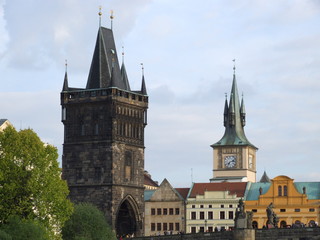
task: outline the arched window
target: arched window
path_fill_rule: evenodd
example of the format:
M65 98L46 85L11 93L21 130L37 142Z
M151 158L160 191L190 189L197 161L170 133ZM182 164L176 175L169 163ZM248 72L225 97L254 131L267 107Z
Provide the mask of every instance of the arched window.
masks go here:
M258 227L258 222L257 221L253 221L252 223L252 227L255 229L259 228Z
M282 196L282 186L278 186L278 196Z
M280 228L286 228L287 226L287 225L286 221L281 221L280 224Z
M287 196L287 186L284 186L283 189L283 195L286 196Z

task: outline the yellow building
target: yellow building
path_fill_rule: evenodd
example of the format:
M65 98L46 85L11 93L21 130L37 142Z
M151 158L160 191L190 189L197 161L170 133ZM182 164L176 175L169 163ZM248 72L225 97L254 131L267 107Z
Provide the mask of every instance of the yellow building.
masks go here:
M10 120L4 119L0 119L0 132L4 130L5 128L9 126L13 127L13 125L8 121Z
M298 227L302 225L313 225L319 223L320 192L320 182L294 182L294 180L286 176L277 176L269 182L248 183L245 196L245 207L246 211L253 211L253 226L260 228L266 226L267 218L266 209L269 204L272 203L274 207L273 209L279 219L279 227Z

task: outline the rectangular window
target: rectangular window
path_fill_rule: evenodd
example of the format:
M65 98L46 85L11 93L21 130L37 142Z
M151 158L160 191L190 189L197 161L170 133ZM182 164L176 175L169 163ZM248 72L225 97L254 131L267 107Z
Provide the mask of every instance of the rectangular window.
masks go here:
M234 212L233 211L229 211L228 214L228 218L230 219L234 219Z
M252 209L252 212L257 212L257 209Z
M195 205L192 205L192 208L195 208Z
M164 208L163 211L163 215L167 215L167 208Z
M280 212L286 212L286 209L280 209Z
M204 227L200 227L199 230L199 232L204 232Z
M208 213L208 219L213 219L213 213L214 212L210 211Z
M191 227L191 233L196 233L196 227Z
M208 232L213 232L213 227L211 226L208 227Z
M163 223L163 231L167 231L168 229L167 223Z
M151 208L151 215L155 215L155 208Z
M161 223L157 223L157 231L161 231Z
M174 211L173 212L173 208L169 208L169 215L173 215Z
M180 224L179 223L175 223L175 231L180 231Z
M179 208L175 208L175 215L179 215L180 213L180 209Z
M200 205L200 208L204 208L204 205Z
M300 209L296 209L293 211L297 212L300 212Z
M205 215L204 212L200 212L200 219L204 219L205 218L204 215Z
M191 219L194 220L196 219L196 212L191 212Z
M151 231L155 231L155 223L151 223Z
M233 206L234 205L229 205L229 208L232 208Z
M310 208L309 211L310 212L315 212L315 209L314 208Z
M209 208L212 208L212 205L209 205Z
M157 215L161 215L161 208L157 208Z
M174 229L174 224L173 223L169 223L169 231L173 231Z
M224 211L220 211L220 219L225 219L225 212Z
M221 208L224 208L224 205L221 205Z

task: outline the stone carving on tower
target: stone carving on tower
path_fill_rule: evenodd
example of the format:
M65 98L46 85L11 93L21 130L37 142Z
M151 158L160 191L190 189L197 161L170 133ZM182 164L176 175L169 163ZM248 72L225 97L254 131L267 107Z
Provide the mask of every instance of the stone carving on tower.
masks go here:
M213 167L213 178L209 180L212 182L233 181L247 181L256 182L256 152L258 148L251 144L247 138L244 131L244 127L246 124L246 112L243 97L240 105L235 73L235 66L234 71L233 80L229 103L226 96L224 109L223 120L225 131L224 135L219 141L212 145L214 158Z
M136 236L143 235L144 197L144 129L147 123L147 117L148 99L144 76L142 76L141 90L132 91L130 87L124 63L120 68L112 29L99 26L96 43L88 78L86 88L73 88L68 86L68 78L66 70L61 96L62 120L64 127L64 138L62 162L63 178L67 181L70 191L70 199L74 202L89 202L95 205L103 211L108 221L119 235L132 234Z

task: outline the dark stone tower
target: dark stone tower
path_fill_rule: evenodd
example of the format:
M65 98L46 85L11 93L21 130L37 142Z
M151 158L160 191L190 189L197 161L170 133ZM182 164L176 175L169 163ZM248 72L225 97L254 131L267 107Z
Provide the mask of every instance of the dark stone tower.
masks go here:
M63 177L68 183L70 191L70 197L73 202L90 202L97 206L104 212L107 219L118 234L134 234L138 236L143 234L144 196L143 180L144 176L144 129L147 123L148 98L144 78L142 76L142 85L140 91L131 91L124 64L120 68L113 36L112 30L100 26L98 33L96 44L90 70L86 88L72 88L68 86L68 78L66 73L61 94L62 120L64 127L64 138L62 162L63 172Z

